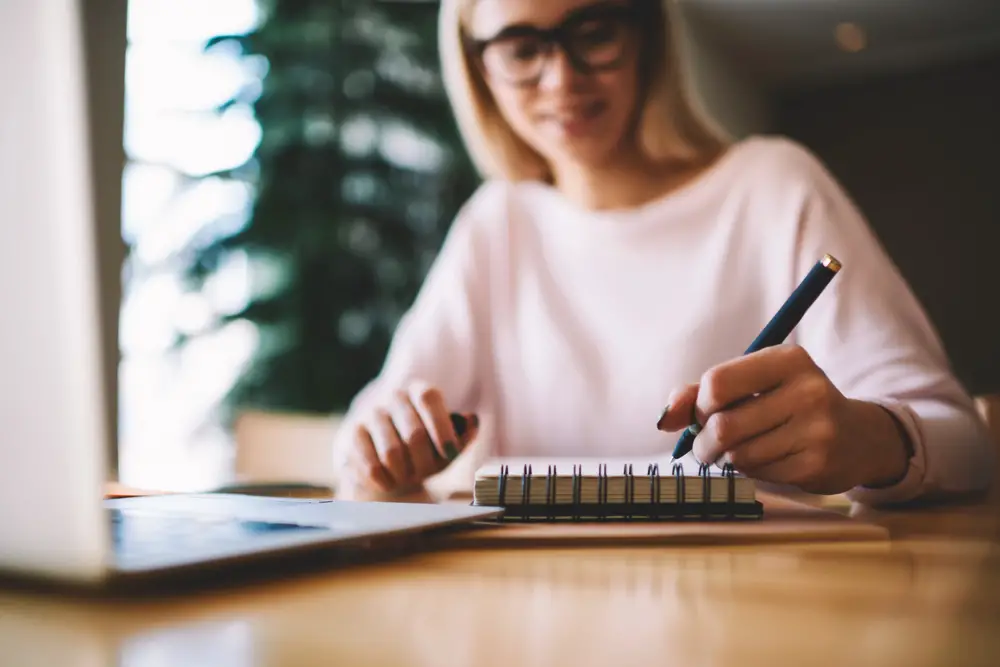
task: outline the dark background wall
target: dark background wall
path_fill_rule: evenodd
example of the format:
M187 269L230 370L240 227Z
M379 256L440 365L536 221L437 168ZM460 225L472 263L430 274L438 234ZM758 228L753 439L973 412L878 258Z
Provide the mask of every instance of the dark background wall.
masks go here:
M780 93L775 108L778 131L799 140L816 152L853 196L938 326L959 378L976 394L1000 392L1000 99L1000 55L914 73Z

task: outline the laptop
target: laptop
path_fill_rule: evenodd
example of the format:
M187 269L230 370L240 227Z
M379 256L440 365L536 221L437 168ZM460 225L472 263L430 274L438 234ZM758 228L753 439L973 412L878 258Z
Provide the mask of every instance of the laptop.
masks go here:
M15 582L24 579L101 588L117 583L169 576L200 568L229 573L233 564L310 552L320 564L337 562L336 555L400 536L423 537L427 531L466 525L499 515L500 509L457 504L420 504L281 499L234 494L179 494L106 500L103 494L114 437L105 412L113 393L102 380L102 345L113 332L101 329L97 234L80 4L66 0L24 0L0 3L0 263L0 541L0 575Z

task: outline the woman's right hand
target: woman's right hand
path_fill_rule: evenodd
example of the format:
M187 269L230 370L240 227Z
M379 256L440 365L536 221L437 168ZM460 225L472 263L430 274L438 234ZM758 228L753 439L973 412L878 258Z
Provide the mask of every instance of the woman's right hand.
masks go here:
M446 468L477 435L479 423L476 415L452 415L446 407L441 392L436 388L421 381L391 394L387 402L370 409L367 414L360 415L347 436L339 485L351 489L395 494L421 488L423 481Z

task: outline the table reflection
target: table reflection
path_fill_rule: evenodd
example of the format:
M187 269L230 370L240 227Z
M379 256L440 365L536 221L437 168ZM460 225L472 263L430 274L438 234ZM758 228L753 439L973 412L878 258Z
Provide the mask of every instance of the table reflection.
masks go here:
M393 561L163 600L82 601L0 592L0 643L4 648L4 664L146 667L205 664L223 667L330 664L443 665L618 665L622 664L747 665L815 664L837 666L900 664L908 666L1000 664L1000 555L988 532L960 532L948 538L935 537L926 522L914 537L885 542L612 548L452 549L416 554Z
M224 619L216 621L207 621L176 625L164 628L144 629L122 639L117 652L118 664L124 667L171 667L181 665L203 665L215 667L249 667L258 664L256 653L253 628L250 622L242 619Z

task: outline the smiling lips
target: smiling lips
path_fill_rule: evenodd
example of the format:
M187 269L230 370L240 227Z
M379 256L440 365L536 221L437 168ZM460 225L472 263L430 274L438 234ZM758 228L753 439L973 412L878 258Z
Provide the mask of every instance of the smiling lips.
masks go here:
M563 135L567 137L579 137L588 133L594 125L594 121L602 114L606 107L605 103L601 101L596 101L585 104L561 108L540 114L541 120L546 124L554 127Z

